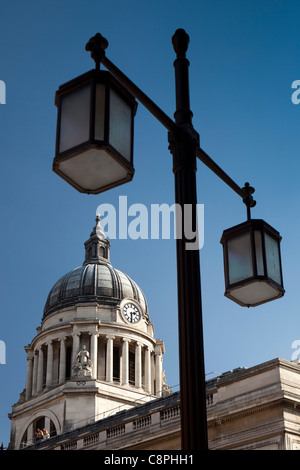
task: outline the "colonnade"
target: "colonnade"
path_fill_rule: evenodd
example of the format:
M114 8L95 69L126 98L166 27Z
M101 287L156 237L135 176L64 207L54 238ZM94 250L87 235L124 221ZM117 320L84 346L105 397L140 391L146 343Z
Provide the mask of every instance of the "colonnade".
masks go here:
M65 383L67 379L75 378L73 374L72 368L76 361L77 354L84 345L88 351L92 362L91 373L91 379L96 379L111 383L118 381L121 386L132 386L149 394L161 395L163 382L162 375L162 355L164 350L162 341L156 340L152 343L113 334L101 334L97 331L77 331L69 335L49 339L42 343L37 343L37 347L33 349L29 346L25 348L27 352L27 374L25 392L25 401L47 389ZM119 377L114 377L114 365L118 363L118 371Z

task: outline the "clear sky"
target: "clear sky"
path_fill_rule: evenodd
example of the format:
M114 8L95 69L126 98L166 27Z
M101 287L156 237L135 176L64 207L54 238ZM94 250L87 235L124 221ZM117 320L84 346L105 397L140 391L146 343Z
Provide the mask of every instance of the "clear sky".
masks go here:
M293 0L158 0L146 1L46 0L10 1L1 4L0 55L0 79L6 84L6 104L0 104L1 210L1 287L0 340L6 344L6 364L0 364L0 442L9 443L10 422L7 416L25 386L27 364L24 346L31 342L41 321L44 306L49 290L62 275L83 263L85 243L94 225L97 206L106 203L113 204L118 210L119 196L127 196L128 205L136 203L144 204L150 212L151 204L174 204L174 188L171 156L168 150L167 130L139 103L135 124L134 159L136 173L133 182L97 196L82 195L51 171L55 145L56 123L55 92L59 85L94 67L93 62L85 49L86 42L98 31L109 40L107 56L172 118L175 110L174 74L173 62L175 58L171 38L177 28L184 28L189 35L190 91L194 127L199 133L202 148L242 187L247 180L254 186L257 205L252 211L253 218L263 218L281 233L284 283L286 291L284 298L253 309L242 308L224 297L223 261L220 240L223 230L245 221L246 211L240 198L199 161L197 175L198 204L204 204L204 244L200 254L201 266L206 374L220 373L239 367L249 367L279 357L290 360L293 353L300 356L292 346L300 337L299 292L299 180L300 106L292 103L292 82L300 79L299 1ZM166 350L164 364L168 385L175 386L179 383L178 358L176 257L175 240L117 240L112 240L111 259L113 266L125 272L139 284L147 298L156 338L164 339Z

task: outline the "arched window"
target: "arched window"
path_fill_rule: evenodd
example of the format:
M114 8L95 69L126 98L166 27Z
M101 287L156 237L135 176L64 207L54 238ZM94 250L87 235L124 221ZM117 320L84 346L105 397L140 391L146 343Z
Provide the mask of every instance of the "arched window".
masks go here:
M104 247L100 246L98 249L98 253L99 257L105 257L105 254Z
M37 442L56 436L57 432L54 424L52 420L44 416L40 416L33 421L27 428L23 435L20 447L22 448L36 443Z

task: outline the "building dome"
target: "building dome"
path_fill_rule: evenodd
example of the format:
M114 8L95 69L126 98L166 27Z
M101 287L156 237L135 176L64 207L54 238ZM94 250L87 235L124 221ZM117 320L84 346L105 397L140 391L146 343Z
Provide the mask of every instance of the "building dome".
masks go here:
M138 301L143 310L147 319L148 311L146 299L142 291L139 287L130 277L119 270L115 269L110 263L109 259L110 249L110 243L105 237L103 230L100 224L100 218L98 215L96 219L96 224L89 238L85 243L85 260L82 266L79 266L63 276L56 282L50 291L44 309L43 320L53 313L67 307L73 306L79 303L86 303L97 302L102 305L118 305L123 299L128 298Z
M12 425L10 448L17 449L33 444L36 440L35 433L38 429L47 429L51 437L83 426L124 410L152 401L154 397L159 397L170 393L166 382L163 367L163 356L165 349L163 341L154 337L154 327L149 318L146 300L139 286L125 274L113 267L110 262L110 242L106 239L98 218L89 239L85 243L85 258L83 264L61 277L54 285L49 294L45 305L42 324L37 328L33 341L24 347L27 354L27 371L25 388L21 394L18 402L14 404L10 416ZM89 437L85 444L82 440L83 448L89 448ZM107 432L104 441L111 437ZM99 444L103 440L99 436Z

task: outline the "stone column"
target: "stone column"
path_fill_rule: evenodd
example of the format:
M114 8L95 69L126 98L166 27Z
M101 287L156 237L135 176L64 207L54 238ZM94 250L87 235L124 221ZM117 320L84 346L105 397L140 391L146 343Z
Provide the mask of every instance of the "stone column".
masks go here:
M53 384L53 343L51 339L48 343L47 350L47 360L46 379L46 388L50 388Z
M97 379L97 367L98 347L98 333L94 332L92 332L90 333L91 337L91 342L90 340L91 348L91 356L92 366L92 377L93 379Z
M145 389L146 393L151 393L151 352L150 347L146 347L145 356Z
M32 395L36 395L37 391L37 377L38 361L38 357L37 350L35 350L33 354L33 371L32 388Z
M27 373L25 391L26 389L25 395L25 399L28 400L32 395L33 375L33 356L31 351L27 351Z
M37 393L41 392L43 388L43 361L44 359L43 354L43 350L41 346L39 349L38 357L38 361L37 380Z
M47 431L48 431L48 432L50 436L50 418L46 416L45 418L45 422L44 426Z
M130 339L126 338L123 338L122 351L122 384L124 385L128 385L129 381L129 345Z
M161 346L156 346L155 349L155 371L156 391L156 396L161 397L162 395L162 353Z
M66 337L64 337L60 339L60 354L59 373L59 384L61 384L65 382L66 376Z
M72 354L72 358L71 371L72 369L71 376L73 373L73 367L76 362L77 358L77 354L79 353L80 345L80 333L73 333L73 341Z
M107 338L106 360L106 381L109 382L113 382L113 341L116 337L109 335L105 337Z
M135 352L135 387L137 388L141 388L142 386L142 344L138 342L136 343Z

